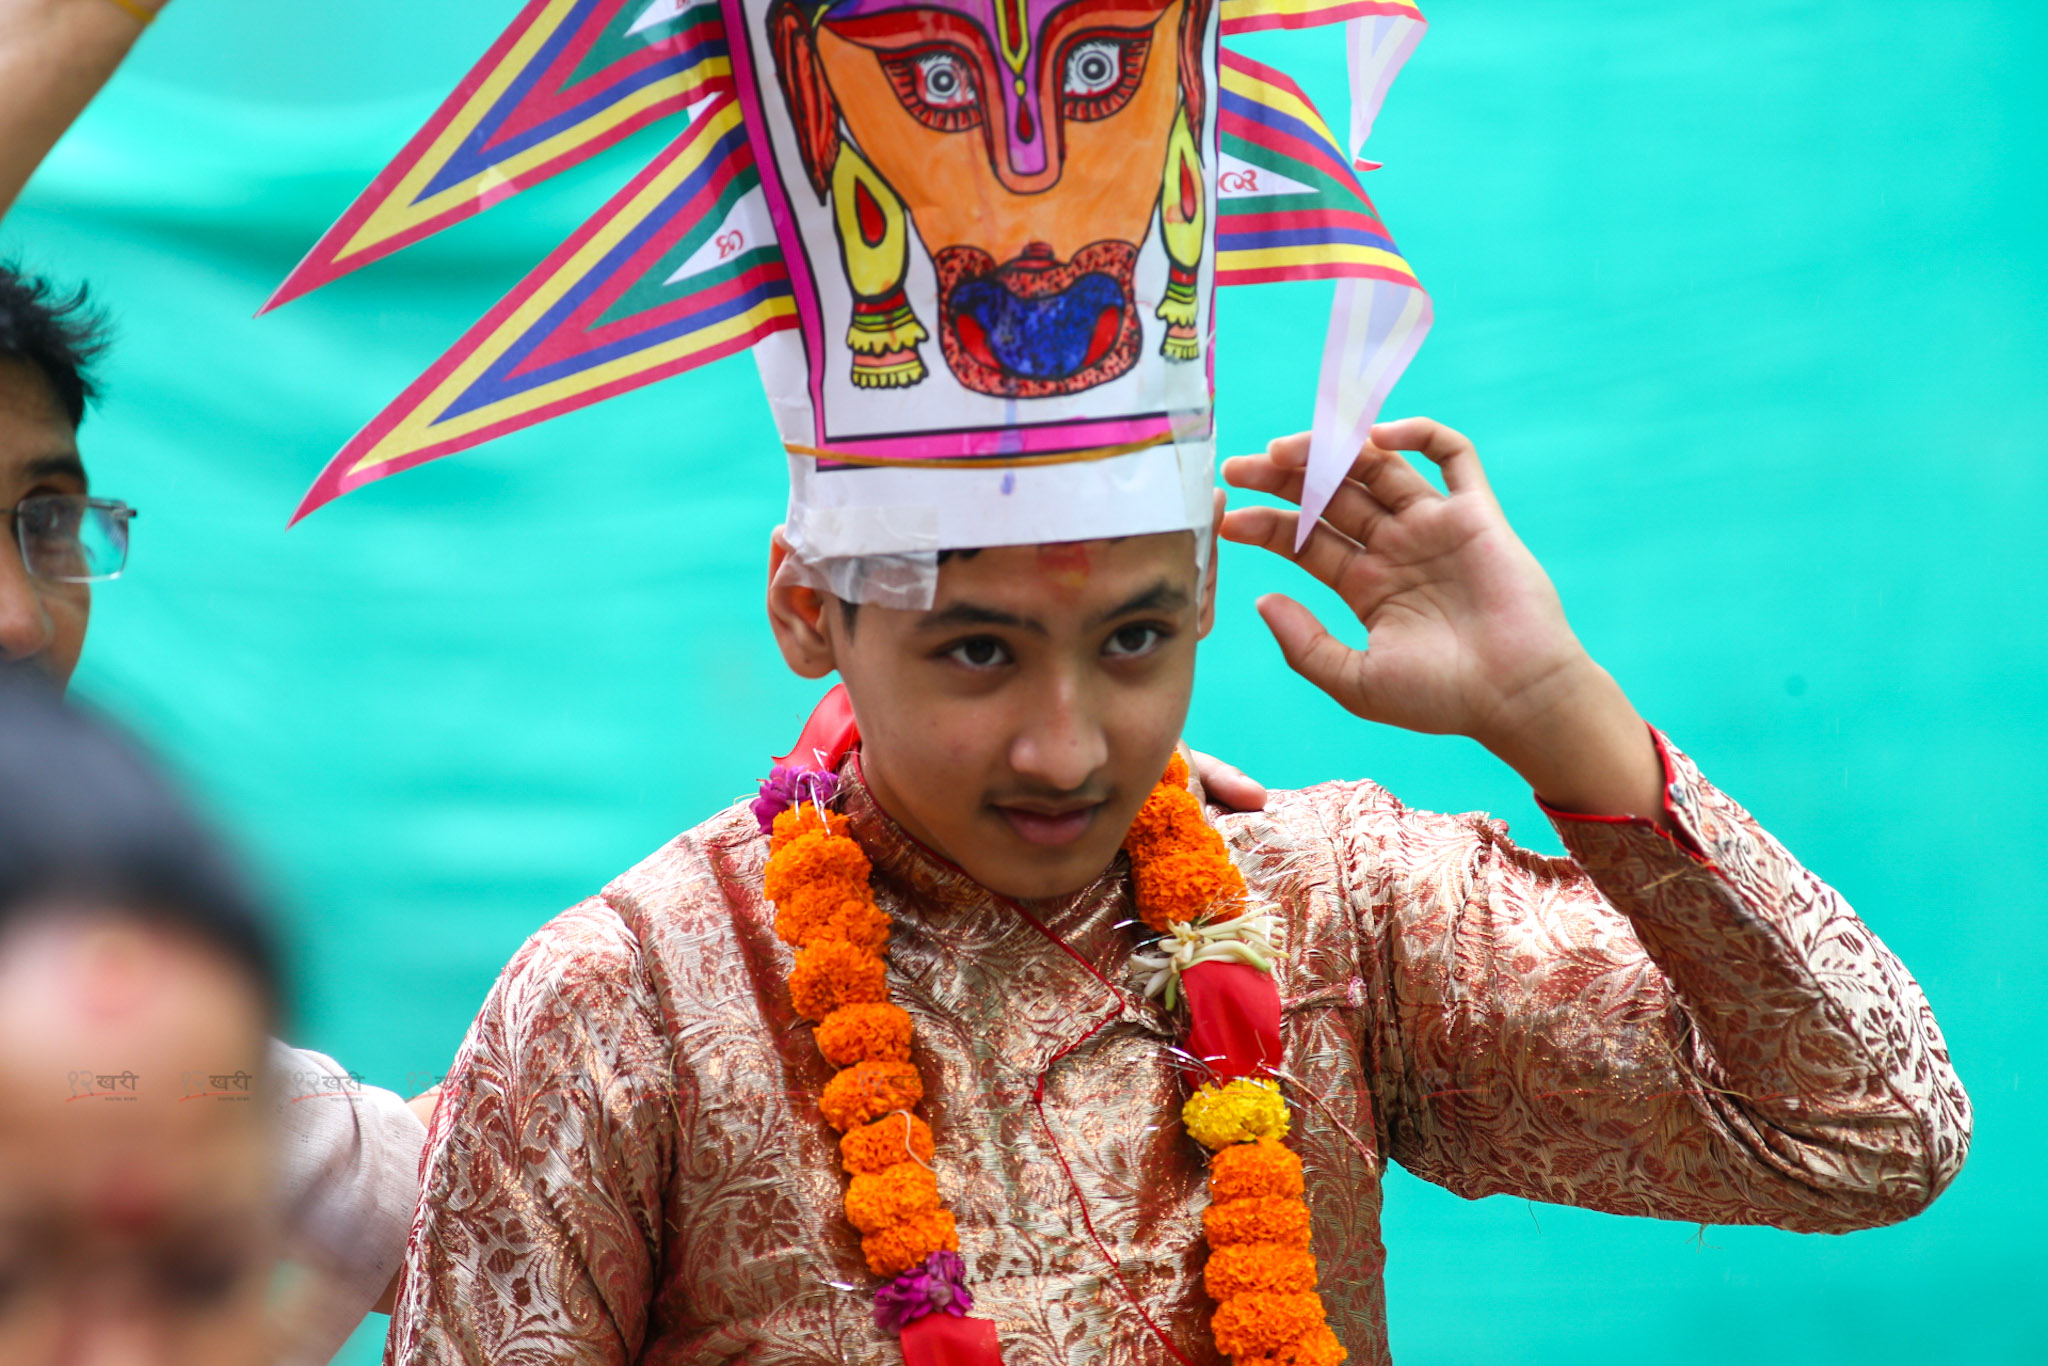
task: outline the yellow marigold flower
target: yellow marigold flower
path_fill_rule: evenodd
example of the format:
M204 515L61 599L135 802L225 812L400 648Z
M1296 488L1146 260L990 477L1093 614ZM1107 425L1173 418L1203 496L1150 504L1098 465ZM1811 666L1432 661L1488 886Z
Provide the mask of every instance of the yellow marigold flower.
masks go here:
M1309 1210L1304 1202L1276 1197L1254 1197L1210 1205L1202 1215L1205 1234L1212 1248L1241 1244L1274 1244L1303 1249L1309 1248L1311 1230Z
M1183 1119L1189 1134L1211 1151L1231 1145L1266 1138L1277 1139L1285 1137L1289 1130L1288 1108L1275 1081L1251 1078L1237 1078L1221 1084L1205 1083L1184 1104Z
M922 1080L914 1065L907 1062L861 1062L834 1075L820 1093L819 1107L827 1122L842 1133L898 1110L910 1110L922 1097Z
M1212 1334L1220 1351L1236 1357L1271 1354L1291 1347L1319 1327L1325 1326L1323 1305L1318 1294L1308 1293L1253 1293L1237 1296L1221 1303L1211 1321Z
M1211 1159L1209 1187L1212 1200L1218 1202L1254 1196L1302 1197L1305 1188L1301 1159L1275 1139L1261 1139L1254 1142L1234 1144L1217 1150Z
M895 1276L921 1263L936 1250L958 1251L959 1245L954 1216L949 1210L937 1209L917 1215L863 1238L862 1247L871 1270L880 1276Z
M1314 1329L1297 1341L1268 1355L1240 1356L1234 1366L1338 1366L1349 1354L1326 1324Z
M862 1061L909 1061L913 1038L913 1022L908 1013L893 1004L879 1002L846 1004L825 1017L814 1029L814 1038L822 1054L837 1067L846 1067Z
M1272 1244L1242 1244L1213 1247L1204 1270L1205 1286L1210 1297L1219 1302L1251 1293L1306 1293L1316 1289L1317 1261L1308 1250Z
M845 1210L850 1221L864 1234L872 1234L910 1218L938 1208L940 1201L934 1173L917 1163L905 1160L878 1173L854 1175L845 1197Z
M934 1162L934 1138L925 1120L905 1112L886 1115L870 1123L847 1131L840 1140L842 1164L847 1171L855 1173L876 1173L912 1158L928 1163Z

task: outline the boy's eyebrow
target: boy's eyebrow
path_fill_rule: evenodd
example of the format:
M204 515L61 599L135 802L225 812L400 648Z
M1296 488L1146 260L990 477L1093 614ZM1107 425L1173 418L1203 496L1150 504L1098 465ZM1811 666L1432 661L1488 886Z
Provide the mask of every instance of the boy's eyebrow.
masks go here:
M965 626L1000 626L1029 631L1042 637L1051 634L1041 622L993 607L962 601L926 614L914 629L920 633L934 633ZM1090 629L1124 616L1146 611L1175 612L1184 609L1190 600L1187 590L1162 580L1107 611L1097 614L1088 624Z
M927 613L914 628L919 633L934 633L963 626L1002 626L1031 631L1042 636L1050 634L1042 623L1001 610L969 602L956 602L945 608Z
M1098 615L1088 624L1093 628L1120 617L1146 611L1170 613L1181 611L1189 604L1190 597L1186 590L1162 579L1123 603Z

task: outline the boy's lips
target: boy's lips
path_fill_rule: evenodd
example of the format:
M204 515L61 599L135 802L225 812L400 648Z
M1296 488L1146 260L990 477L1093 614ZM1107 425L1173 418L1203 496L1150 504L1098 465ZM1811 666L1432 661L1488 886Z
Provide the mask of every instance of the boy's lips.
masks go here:
M997 804L995 809L1000 812L1021 839L1040 846L1059 846L1068 844L1079 838L1091 825L1102 804L1093 804L1058 812L1050 812Z

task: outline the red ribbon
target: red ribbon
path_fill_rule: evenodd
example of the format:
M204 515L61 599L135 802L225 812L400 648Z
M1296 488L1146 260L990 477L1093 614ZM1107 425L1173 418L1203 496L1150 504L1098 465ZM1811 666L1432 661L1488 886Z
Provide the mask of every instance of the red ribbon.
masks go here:
M1275 976L1246 963L1211 961L1194 965L1181 973L1180 986L1187 999L1190 1022L1185 1048L1208 1065L1217 1081L1265 1075L1281 1064L1280 1032L1281 1004Z
M984 1319L960 1317L941 1312L929 1314L906 1326L899 1335L905 1366L1002 1366L1002 1357L994 1322Z
M777 765L834 773L847 753L860 742L858 727L844 684L837 684L822 698L807 721L797 743L789 753L774 760Z

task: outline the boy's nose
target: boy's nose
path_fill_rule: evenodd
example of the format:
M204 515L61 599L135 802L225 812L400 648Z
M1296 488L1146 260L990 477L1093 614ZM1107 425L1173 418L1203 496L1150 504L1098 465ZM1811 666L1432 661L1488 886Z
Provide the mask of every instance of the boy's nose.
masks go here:
M1012 746L1011 765L1018 774L1049 789L1061 792L1077 792L1107 763L1108 748L1103 729L1086 704L1078 688L1066 683L1049 689L1031 723L1020 732Z

